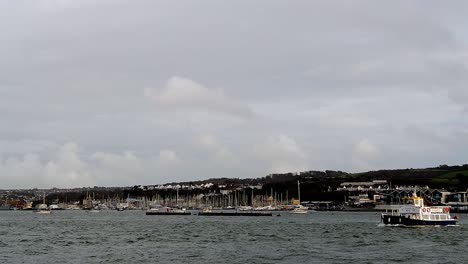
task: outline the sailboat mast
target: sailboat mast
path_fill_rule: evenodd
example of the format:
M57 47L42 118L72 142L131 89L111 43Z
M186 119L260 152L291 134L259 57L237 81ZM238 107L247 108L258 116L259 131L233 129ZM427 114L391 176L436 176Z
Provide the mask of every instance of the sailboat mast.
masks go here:
M301 200L300 191L300 182L298 179L298 196L299 204Z

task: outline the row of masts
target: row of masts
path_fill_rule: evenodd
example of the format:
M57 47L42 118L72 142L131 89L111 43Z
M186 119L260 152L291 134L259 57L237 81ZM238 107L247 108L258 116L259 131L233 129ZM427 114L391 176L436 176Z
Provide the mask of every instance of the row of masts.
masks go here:
M118 197L103 199L95 201L94 195L87 194L86 198L83 202L83 207L90 207L97 203L105 205L109 207L114 207L119 204L131 204L131 206L138 208L150 208L158 205L174 207L195 208L207 207L218 208L226 208L231 207L235 208L245 206L256 207L289 205L293 202L289 198L289 194L287 190L284 192L275 192L272 187L269 194L254 194L254 190L235 190L228 193L193 194L187 193L180 195L178 188L175 193L157 194L151 197L124 198ZM300 184L298 181L298 200L300 200ZM294 199L297 197L291 197Z
M167 206L188 207L219 207L217 208L248 206L255 207L286 205L290 204L288 189L284 192L274 192L272 187L269 195L254 195L254 190L252 189L249 195L247 190L239 191L234 191L228 194L216 193L210 193L206 195L186 195L181 198L177 189L175 198L171 195L157 195L146 201L150 203ZM300 202L300 184L298 180L298 199Z
M148 208L159 205L164 206L177 207L194 208L207 207L220 208L248 206L253 207L275 206L288 205L292 203L289 199L288 189L284 192L275 192L272 187L269 194L254 194L254 189L234 190L227 192L211 192L207 194L195 194L188 192L180 195L178 188L175 193L157 193L151 197L146 196L133 198L128 197L126 198L118 197L103 199L96 201L93 192L91 196L88 192L83 202L83 207L90 208L98 204L102 204L110 207L114 207L123 204L138 208ZM298 196L297 198L300 202L300 183L298 180Z
M255 207L271 205L286 205L291 203L288 199L283 199L288 196L286 195L275 193L274 196L262 195L249 196L246 194L241 194L236 193L228 195L219 194L203 195L204 196L196 195L179 195L175 197L171 195L167 196L156 195L151 198L143 198L142 201L144 204L155 205L161 205L175 207L186 207L190 208L203 207L218 207L222 208L227 207L231 207L250 206Z

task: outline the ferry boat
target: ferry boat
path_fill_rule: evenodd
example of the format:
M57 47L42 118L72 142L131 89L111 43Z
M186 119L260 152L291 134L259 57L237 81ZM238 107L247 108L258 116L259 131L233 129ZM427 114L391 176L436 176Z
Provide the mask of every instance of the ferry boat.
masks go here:
M392 213L383 213L381 216L381 220L383 224L387 225L410 226L440 226L457 225L458 220L457 217L452 218L450 215L450 207L446 206L425 206L423 198L419 197L406 198L409 204L390 211Z

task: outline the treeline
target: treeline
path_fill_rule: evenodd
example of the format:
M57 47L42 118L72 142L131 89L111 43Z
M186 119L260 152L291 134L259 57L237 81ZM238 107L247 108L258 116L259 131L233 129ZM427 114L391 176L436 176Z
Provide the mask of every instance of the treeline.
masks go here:
M228 189L234 190L248 186L255 186L262 185L261 189L249 190L256 195L282 195L283 199L298 198L297 181L301 183L301 200L326 200L338 202L344 200L345 193L335 191L344 182L360 182L376 180L387 180L391 186L428 186L429 188L446 189L450 191L466 191L468 187L468 164L456 166L441 165L437 167L421 169L408 168L404 169L372 171L360 173L350 173L339 171L309 171L298 173L273 174L260 178L249 178L245 179L233 178L219 178L188 182L172 183L170 185L187 185L192 186L212 183L213 187L206 189L179 190L179 195L195 195L221 192L221 185ZM156 195L163 197L174 197L177 191L173 189L165 190L147 190L140 186L135 186L131 188L97 188L86 191L54 193L47 196L47 200L69 201L82 201L87 195L92 196L97 200L133 197L145 197L150 198Z

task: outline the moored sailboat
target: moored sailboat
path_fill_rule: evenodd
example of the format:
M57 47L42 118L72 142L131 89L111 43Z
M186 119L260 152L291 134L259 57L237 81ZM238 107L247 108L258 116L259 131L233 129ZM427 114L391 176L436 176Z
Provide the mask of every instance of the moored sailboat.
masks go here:
M37 206L35 210L33 212L37 214L50 214L51 212L50 208L48 208L47 204L45 202L45 193L44 191L43 198L43 203L38 205Z
M308 208L300 204L300 199L301 201L300 194L300 183L298 180L298 204L293 208L294 209L288 212L291 214L307 214L308 212Z

